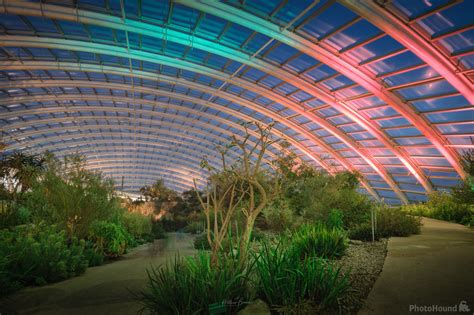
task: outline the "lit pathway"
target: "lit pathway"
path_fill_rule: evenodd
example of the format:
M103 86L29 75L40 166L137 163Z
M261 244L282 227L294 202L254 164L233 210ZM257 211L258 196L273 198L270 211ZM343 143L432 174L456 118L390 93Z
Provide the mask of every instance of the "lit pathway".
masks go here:
M393 237L388 244L388 251L384 267L369 296L365 306L360 314L403 314L410 313L410 304L419 306L428 305L452 306L466 300L471 311L457 314L474 314L474 231L461 225L430 219L425 219L421 234L405 238ZM418 313L428 314L437 312L422 312L418 309Z
M42 287L30 288L21 291L5 300L0 300L0 315L15 314L49 314L66 315L85 314L89 315L98 314L136 314L140 307L128 290L139 291L146 283L146 270L152 264L157 265L174 257L178 250L181 256L194 253L192 238L189 234L171 233L167 240L158 240L153 244L142 245L120 260L103 266L88 268L84 275L54 284Z

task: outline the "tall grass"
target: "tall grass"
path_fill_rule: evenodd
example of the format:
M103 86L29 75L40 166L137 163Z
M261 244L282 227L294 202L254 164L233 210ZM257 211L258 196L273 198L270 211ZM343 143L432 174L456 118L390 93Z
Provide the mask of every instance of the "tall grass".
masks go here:
M329 228L322 224L316 224L314 225L306 224L303 225L291 234L291 248L295 251L295 255L303 259L307 257L338 258L342 256L347 248L348 244L348 240L346 232L344 230L336 228Z
M334 267L330 262L320 258L308 257L301 260L299 256L296 252L287 247L288 243L287 240L281 239L274 245L265 240L261 244L261 249L258 253L254 253L255 265L255 270L258 281L257 286L259 295L270 305L273 310L284 309L297 312L303 308L307 311L308 307L315 311L322 309L335 304L338 298L344 294L350 284L346 275L342 275L339 268Z
M166 265L148 270L148 287L138 295L143 307L142 311L148 311L154 314L196 314L207 313L210 305L217 304L223 305L229 311L235 309L251 299L249 281L252 265L244 265L239 263L238 253L223 254L218 257L217 265L211 264L211 258L209 253L201 251L196 256L185 259L178 257Z

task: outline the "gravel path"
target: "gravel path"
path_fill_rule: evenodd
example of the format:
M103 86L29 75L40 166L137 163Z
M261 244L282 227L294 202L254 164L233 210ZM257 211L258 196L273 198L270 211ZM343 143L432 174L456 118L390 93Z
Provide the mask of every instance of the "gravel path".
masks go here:
M340 304L342 309L342 313L356 314L362 307L374 284L382 270L387 252L387 240L384 239L373 244L364 242L351 241L346 253L341 259L335 262L342 270L350 272L350 280L352 284L346 296L341 299Z

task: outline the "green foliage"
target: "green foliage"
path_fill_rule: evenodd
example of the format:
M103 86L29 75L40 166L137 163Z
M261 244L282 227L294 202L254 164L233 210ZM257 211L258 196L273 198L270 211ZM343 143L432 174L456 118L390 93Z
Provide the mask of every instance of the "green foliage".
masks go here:
M172 217L166 216L159 221L162 223L163 227L166 232L175 232L181 230L185 228L187 224L186 219L185 217L175 216Z
M185 232L193 234L197 234L202 233L205 229L206 226L204 221L193 221L189 223L188 224L184 229Z
M367 220L370 215L370 209L372 202L365 196L357 192L359 174L344 172L339 173L334 176L321 172L313 172L312 174L301 178L297 178L293 181L289 182L284 194L289 200L291 206L295 212L312 221L317 221L328 222L331 209L336 209L344 213L344 219L343 224L344 228L348 228L354 225L359 224Z
M327 228L328 227L332 229L342 229L344 224L343 217L344 219L344 214L342 211L335 209L334 209L330 211L326 221Z
M0 231L0 275L1 280L0 285L0 293L3 294L26 285L41 285L75 276L83 273L88 266L88 262L84 254L85 243L83 240L79 241L75 238L67 239L64 231L58 231L56 227L42 224L38 225L33 225L19 226L9 230L5 229Z
M0 160L0 187L3 195L9 199L16 200L21 199L23 193L30 189L33 184L42 172L45 161L44 157L35 155L29 155L22 152L15 152L8 156L3 156Z
M105 259L103 251L95 246L93 245L95 244L90 241L86 241L86 245L84 250L84 254L89 263L89 267L95 266L99 266L103 264Z
M385 206L379 206L376 210L376 224L375 239L386 238L393 236L407 236L420 233L421 221L419 217L408 215L396 208L392 208ZM369 221L353 227L349 232L349 237L352 239L363 240L367 241L372 240L372 229L371 222Z
M113 182L103 179L100 174L89 171L84 168L84 164L81 158L76 156L66 158L64 164L50 156L47 160L46 171L41 175L41 180L34 183L31 190L25 198L25 205L32 213L34 221L45 220L51 224L57 224L61 228L67 231L68 235L83 238L88 234L90 224L94 221L101 220L116 220L124 210L113 196Z
M255 265L255 269L258 281L257 283L258 293L274 310L283 308L290 309L297 313L301 311L301 307L308 311L308 307L313 310L309 313L314 313L318 310L335 304L338 298L344 294L349 286L347 275L342 275L339 269L335 267L330 263L323 259L317 258L307 258L301 261L299 256L295 256L295 252L287 249L288 241L284 239L278 241L276 245L272 245L267 241L262 242L262 246L258 253L254 253Z
M278 198L269 203L262 211L263 216L266 227L271 230L275 231L280 232L292 227L295 221L295 216L293 211L291 208L288 200L284 198Z
M207 234L205 233L201 233L201 234L195 237L193 242L194 246L195 249L202 250L210 250L211 248L207 238Z
M291 233L289 242L291 250L294 251L295 256L300 257L300 259L315 257L328 258L338 258L342 256L347 248L348 244L348 240L345 230L333 228L328 228L322 224L311 225L305 224L298 228L295 232Z
M177 197L177 193L174 191L166 187L164 183L163 179L159 179L153 184L154 185L141 187L140 190L141 194L144 196L146 201L150 200L163 201L169 201L173 200Z
M470 208L469 204L460 203L453 195L446 192L437 192L430 193L426 206L432 210L428 213L430 217L442 220L450 221L459 223L464 224L468 224L472 219L474 212Z
M433 215L431 209L426 204L422 203L415 203L417 204L413 204L403 205L399 210L410 215L417 216L432 217Z
M152 234L155 240L156 239L161 239L166 238L166 232L161 221L153 221L152 224Z
M30 222L31 213L28 208L22 206L15 202L7 201L1 201L0 218L0 229L7 228L28 223Z
M238 263L238 256L226 255L219 256L216 264L211 264L210 253L201 252L196 256L184 260L178 257L168 264L148 271L148 286L146 290L140 293L139 297L145 310L161 314L207 314L211 304L226 304L229 312L239 306L241 301L246 301L250 300L248 282L252 266L244 266Z
M372 239L372 226L370 222L366 222L359 224L351 228L348 233L350 239L366 241L371 241ZM379 240L381 235L376 233L374 236L374 240Z
M130 235L136 240L140 243L154 239L152 232L152 222L150 216L145 216L140 213L134 212L125 212L122 217L122 221L123 225Z
M102 252L106 257L111 258L115 258L125 254L128 247L133 244L133 240L131 236L122 225L105 221L95 221L91 226L89 234L88 239L92 241L94 245L94 249L98 252Z

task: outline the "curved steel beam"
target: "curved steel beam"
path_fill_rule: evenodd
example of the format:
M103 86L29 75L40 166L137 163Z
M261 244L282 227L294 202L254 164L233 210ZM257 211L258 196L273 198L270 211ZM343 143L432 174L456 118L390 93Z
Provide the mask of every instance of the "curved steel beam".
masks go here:
M151 184L153 180L151 177L144 176L141 181L140 178L128 179L126 186L124 182L124 188L129 187L136 187L138 192L140 188L147 184ZM195 187L193 184L187 184L180 181L181 180L176 178L170 177L166 177L168 178L163 178L165 182L165 186L170 186L171 182L175 187L178 187L184 191ZM111 172L111 174L105 177L113 180L115 188L121 188L121 183L118 182L121 181L121 178L113 176ZM134 186L130 186L131 183Z
M191 182L182 182L180 178L175 178L165 173L161 173L156 177L144 175L135 178L127 177L126 182L124 181L124 188L128 184L132 184L139 183L142 187L146 185L152 185L156 180L156 179L161 177L165 182L165 186L170 182L185 189L189 189L195 185ZM121 188L121 176L127 176L127 173L115 173L115 171L111 171L103 173L106 178L112 179L114 183L114 187ZM199 185L198 188L199 189L203 188L203 186Z
M112 159L110 160L104 161L104 163L99 162L95 163L91 163L87 164L87 169L97 169L104 170L117 168L124 169L121 171L130 175L155 175L163 173L171 174L185 182L192 184L193 182L193 176L184 172L180 172L172 167L168 168L161 167L153 168L149 168L147 164L142 165L138 165L133 164L133 161L129 163L123 163ZM206 184L206 180L201 178L194 178L200 186ZM158 177L152 176L156 179Z
M168 170L156 170L152 172L147 171L147 174L141 173L135 173L127 170L123 171L122 168L110 166L93 165L91 166L87 166L86 168L93 171L97 170L106 175L112 175L117 178L124 176L124 183L126 179L131 180L131 179L146 178L153 182L160 178L167 179L175 179L183 184L193 186L193 180L189 177L179 175L172 172ZM202 183L198 182L198 187L203 187Z
M174 0L175 2L224 19L268 36L286 44L328 65L360 85L395 109L423 134L430 141L455 169L461 177L465 178L466 174L461 165L458 154L455 150L446 146L447 140L425 120L420 118L414 109L409 105L405 103L395 94L386 89L364 68L353 64L350 60L336 51L332 52L330 46L321 42L315 43L297 34L287 30L283 30L276 24L221 2L196 0ZM368 130L373 134L388 140L387 144L391 142L389 137L370 119L345 105L343 101L337 100L335 108L339 110ZM397 144L391 144L387 147L396 148ZM193 43L197 40L193 35ZM410 160L409 155L404 158ZM344 107L340 109L339 103Z
M178 180L184 184L193 185L193 178L173 172L172 170L162 169L155 169L152 171L148 169L143 169L146 173L133 172L133 168L123 167L119 164L116 165L112 163L113 164L103 165L99 164L87 165L85 169L92 170L98 170L104 174L112 174L112 172L120 170L120 175L126 175L126 178L143 178L145 177L155 181L160 178L166 179L171 178ZM203 187L205 185L200 179L196 179L199 187ZM114 175L119 175L119 173L115 173Z
M397 17L375 1L357 0L339 0L340 3L367 20L403 45L410 50L442 76L466 98L472 106L474 103L474 92L472 84L463 73L459 73L458 68L435 47L421 36L413 29L402 20Z
M371 166L394 190L397 185L393 180L390 174L384 169L383 165L374 158L360 145L353 140L342 131L328 121L312 112L302 109L301 105L270 90L267 90L259 86L238 78L233 77L228 82L264 96L289 108L304 117L314 122L337 138L355 152ZM184 79L143 71L135 70L131 74L129 70L130 69L90 64L28 61L22 62L15 61L11 62L0 62L0 68L8 70L53 69L74 71L97 72L107 74L113 74L140 78L144 79L155 80L172 84L180 84L198 90L204 90L211 94L217 93L209 87ZM422 173L417 177L427 191L431 192L431 185L427 179ZM333 155L335 150L330 147L328 149ZM259 105L253 110L260 111ZM279 115L279 119L286 119ZM228 94L228 93L219 91L219 93Z
M118 97L87 95L71 95L65 94L58 96L53 95L35 96L11 97L0 101L0 105L37 101L71 100L71 98L78 100L95 100L99 101L104 100L131 102L131 98L127 97ZM139 103L148 104L154 106L164 106L168 108L172 108L178 111L185 112L217 121L237 129L241 129L241 126L229 120L200 111L171 104L142 99L140 99ZM272 132L279 137L286 140L304 153L313 160L325 168L331 173L331 168L325 164L322 160L300 143L279 131L274 129ZM185 118L178 115L131 108L113 107L114 111L134 113L135 112L148 115L162 116L170 118L185 120ZM252 121L253 118L235 110L211 103L205 103L201 100L200 105L213 108L231 115L244 121ZM79 106L65 107L60 112L74 112L79 110ZM0 130L4 130L8 126L9 128L13 125L18 129L18 125L27 127L28 123L13 123L0 128ZM205 128L210 126L207 124L194 120L187 119L187 121ZM20 112L24 115L32 114L31 110L22 110L24 111L15 111L14 115L21 116ZM131 119L145 123L151 123L150 119L135 118ZM43 108L42 113L54 112L57 108ZM191 102L199 104L195 98L185 97L178 97L184 99L190 99ZM109 119L124 119L124 117L109 116ZM0 118L5 117L9 117L10 113L0 115ZM248 132L254 136L258 136L254 131L250 130ZM232 136L232 133L224 129L224 133ZM91 119L96 119L100 116L88 116ZM177 94L169 93L170 96L176 98ZM59 121L71 119L67 117L57 120ZM101 106L98 110L102 111L106 106ZM276 148L282 149L277 143ZM44 123L45 119L41 119L41 123ZM47 121L56 121L50 119ZM88 106L89 110L92 108ZM82 118L87 116L81 116Z
M182 68L212 76L217 76L221 80L226 81L227 74L223 74L218 71L182 60L175 59L160 55L140 51L128 50L118 47L99 44L59 39L50 39L48 41L34 37L30 37L27 41L22 40L25 36L0 36L0 46L4 45L8 46L21 44L23 46L54 48L86 51L100 54L106 52L113 55L128 58L132 58L152 62L158 62L176 67L178 65ZM318 95L320 99L331 105L360 125L366 129L394 153L397 157L425 188L428 192L432 190L431 185L422 172L408 154L400 149L382 129L373 122L368 121L356 110L349 108L345 103L336 101L332 95L324 95L324 91L295 76L289 78L280 73L281 69L277 68L280 74L275 75L285 81L289 81L294 85L303 90L313 95ZM7 44L14 37L16 37L15 44ZM265 72L268 65L259 68ZM387 178L385 175L381 177Z
M143 144L155 147L161 145L154 142L154 137L148 137L144 134L139 137L151 141L146 141L134 139L134 135L129 133L113 132L98 132L96 136L109 135L115 135L121 137L116 140L135 142L138 144ZM58 139L58 141L62 140L65 135L55 135L50 137L31 140L27 143L9 144L6 150L12 150L20 148L26 145L34 145L49 141L52 139ZM272 151L268 151L264 159L268 163L273 159L278 158ZM136 127L136 129L145 132L150 131L154 131L154 127L150 125L151 126L142 126ZM45 129L31 131L28 135L41 135L48 130ZM81 134L69 134L68 137L81 137L85 139L91 134L90 131L87 135ZM176 127L176 124L165 122L160 122L159 126ZM211 151L209 156L217 159L219 156L217 151ZM209 133L209 136L218 139L214 134ZM123 138L124 135L130 136L130 139ZM80 129L82 126L75 126L74 129ZM87 125L83 125L84 129L87 130ZM123 128L132 128L128 125ZM237 139L241 139L241 137L236 135ZM187 119L184 121L188 122L191 120ZM91 117L101 117L99 116L88 116ZM233 135L229 131L228 135ZM110 125L101 125L104 126L112 126ZM233 151L230 152L234 155ZM64 116L63 119L67 119ZM201 131L200 133L205 134Z
M153 142L145 141L138 139L126 139L118 138L116 139L94 139L93 144L109 144L113 141L121 141L125 143L129 142L134 145L145 145L152 146L155 154L160 155L159 153L169 151L173 155L164 155L177 160L177 156L189 157L188 161L191 162L196 157L203 153L194 147L188 148L178 148L184 152L175 150L175 148L164 145L157 144ZM64 146L69 147L71 144L69 139L73 139L74 143L72 144L79 144L84 140L86 145L91 143L92 140L88 137L80 136L82 135L69 136L68 140L64 141L64 135L54 136L54 137L38 139L34 140L25 145L31 147L39 144L47 150L60 149ZM219 167L220 157L216 155L207 157L211 165L215 167ZM90 137L101 136L101 133L91 134ZM54 142L54 144L41 145L45 142ZM196 162L196 167L199 167L199 162ZM184 155L183 156L183 152L188 154ZM70 149L74 152L75 149ZM90 148L94 148L89 145ZM94 153L90 154L94 156Z
M181 164L172 163L175 161L163 160L156 160L163 156L159 154L156 154L152 151L141 152L141 159L148 161L152 160L155 162L152 166L170 168L177 169L184 174L189 175L194 175L199 176L203 178L207 178L209 174L205 170L201 168L197 168L197 165ZM121 150L123 151L114 150L112 151L100 149L102 150L95 151L96 157L88 157L87 160L90 161L96 161L97 159L104 160L114 160L115 162L126 161L130 160L130 155L131 151ZM69 150L64 150L57 157L62 158L73 153L75 151ZM121 148L133 148L129 146L122 145ZM98 157L107 156L107 158L98 158ZM176 162L184 162L178 159ZM81 151L84 152L89 152L87 151Z
M178 162L193 161L190 157L194 157L200 154L200 151L194 148L190 149L185 149L181 148L180 151L176 151L176 148L166 146L154 145L153 152L154 153L150 154L141 153L138 155L158 158L167 157L172 160L170 161L176 160ZM103 154L97 154L96 152L92 152L91 154L87 156L87 161L100 160L104 159L99 157ZM133 154L121 160L130 160L130 159L143 161L144 159ZM214 166L218 166L220 161L216 155L215 159L210 159L210 164ZM121 140L119 139L114 139L110 140L109 139L105 140L94 140L99 144L105 144L109 143L114 140ZM66 154L71 151L74 152L74 149L70 150L61 150L61 154L59 156ZM62 143L58 143L60 144L49 146L56 148L62 148ZM197 163L193 165L196 169L200 170L200 165L201 164ZM144 142L138 140L133 142L139 144L148 144L147 142L143 143ZM78 140L83 141L87 141L90 139L76 138L74 139ZM204 178L205 177L204 173L199 175ZM75 140L75 144L82 143ZM111 151L107 151L109 156ZM156 162L160 162L163 160L158 160ZM194 171L196 173L200 173L195 170ZM51 141L57 140L55 138ZM114 145L111 149L115 148ZM148 161L152 161L149 158ZM187 164L190 166L193 164ZM177 167L181 165L177 165Z
M113 89L128 90L132 89L129 85L113 83L72 80L54 80L42 81L29 80L25 81L14 81L5 84L9 87L21 87L23 83L23 87L49 87L54 86L69 87L96 87ZM222 106L207 102L203 103L202 99L165 91L158 91L155 89L143 87L134 87L133 90L137 92L149 94L164 95L173 98L181 99L222 111L248 121L250 117L245 115L242 117L240 112L232 110ZM347 169L353 171L357 170L341 155L325 142L315 136L300 126L294 123L289 120L283 119L281 123L307 137L333 155L337 161ZM248 101L235 97L227 92L226 98L238 103L243 104L249 108L254 108L254 104ZM387 180L388 183L404 203L408 202L404 195L394 181ZM256 108L256 110L276 121L283 118L271 111L261 108ZM290 138L282 133L278 136L284 138ZM275 129L273 132L279 134ZM5 87L3 83L0 87ZM209 92L213 92L212 88ZM293 142L294 146L297 142ZM89 111L92 108L88 107ZM171 107L169 104L167 107Z
M134 128L131 126L113 125L87 124L74 127L74 131L78 130L82 136L87 137L92 133L94 129L109 129L115 127L120 127L120 132L113 132L105 130L94 130L99 132L101 137L123 137L128 135L134 137L133 130L139 131L150 132L151 128L144 128L140 126ZM205 139L195 137L185 134L179 134L178 139L169 138L169 136L176 136L177 134L164 129L160 129L158 134L147 134L139 133L139 139L155 140L177 144L184 144L183 141L197 141L201 144L206 144L215 148L216 144ZM52 129L41 129L39 130L21 132L21 137L25 138L33 136L40 136L46 133L51 133ZM19 142L14 144L7 144L6 151L10 150L14 150L24 145L24 143ZM233 162L240 156L236 151L228 150L229 155L228 159ZM8 143L10 138L13 142L18 137L18 133L13 135L7 135L3 137L3 142ZM53 132L65 132L71 130L70 126L66 127L55 127ZM201 146L200 149L207 149L207 154L212 156L216 154L216 150L211 150L211 148ZM209 134L208 137L217 141L222 140L213 134ZM29 144L35 144L37 139L33 140L29 140ZM76 135L78 134L63 134L59 136L67 136ZM199 143L191 142L185 145L196 145ZM41 142L49 138L40 139ZM127 130L131 132L122 132L124 130Z

